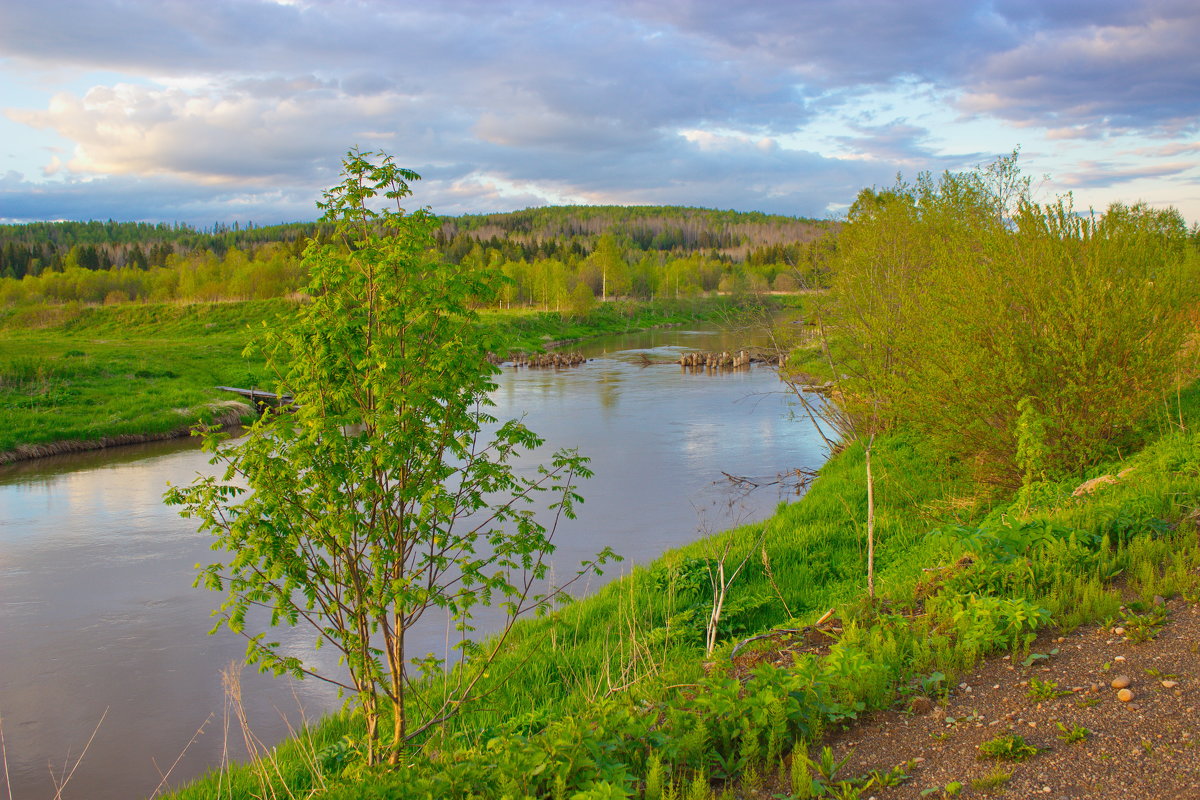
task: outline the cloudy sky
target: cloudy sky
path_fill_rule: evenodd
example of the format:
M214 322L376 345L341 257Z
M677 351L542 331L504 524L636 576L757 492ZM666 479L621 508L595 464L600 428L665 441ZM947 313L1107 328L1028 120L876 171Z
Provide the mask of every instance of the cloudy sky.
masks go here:
M681 204L826 217L841 212L863 186L889 184L898 172L972 168L1018 147L1042 199L1073 191L1077 206L1102 208L1115 199L1176 206L1191 223L1200 219L1200 3L1191 0L554 0L0 0L0 220L79 219L268 223L313 219L320 190L335 182L347 148L384 149L425 177L414 200L446 215L564 203Z

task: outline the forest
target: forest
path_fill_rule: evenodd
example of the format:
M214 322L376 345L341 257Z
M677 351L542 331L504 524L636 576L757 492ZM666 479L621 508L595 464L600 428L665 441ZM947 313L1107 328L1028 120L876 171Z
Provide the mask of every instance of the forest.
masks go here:
M790 292L821 285L835 224L783 216L692 208L648 207L548 207L508 213L443 218L435 236L437 247L450 263L500 272L508 279L497 301L500 306L584 312L597 300L625 297L645 300L692 297L703 293ZM202 230L182 225L90 221L0 226L0 307L33 304L250 300L289 296L308 281L300 260L307 241L327 242L331 228L315 222L260 227L217 224Z

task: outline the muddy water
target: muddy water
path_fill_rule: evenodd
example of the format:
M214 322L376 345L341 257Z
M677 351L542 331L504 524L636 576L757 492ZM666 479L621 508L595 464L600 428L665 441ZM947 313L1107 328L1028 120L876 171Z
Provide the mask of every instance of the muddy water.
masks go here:
M61 796L70 800L121 800L152 795L163 781L174 786L242 752L236 724L226 722L222 670L243 656L243 640L227 632L206 636L218 596L192 587L196 564L213 559L207 538L160 502L166 482L183 483L209 469L205 456L186 440L0 467L0 722L13 798L53 798L56 784L80 761ZM741 499L729 492L722 472L768 480L788 469L818 466L823 457L819 439L808 423L792 418L773 371L764 367L714 374L684 372L677 365L642 363L673 360L685 349L720 350L748 343L719 332L670 329L598 340L578 348L594 360L571 370L505 370L495 397L499 418L522 416L553 447L577 447L591 459L596 476L584 486L579 518L559 531L557 561L566 568L607 545L626 557L604 580L708 531L767 516L787 494L771 487ZM242 672L243 693L255 735L274 742L301 719L336 708L339 702L326 684L266 677ZM283 631L278 636L291 652L309 655L311 641L302 631ZM430 630L421 650L440 650L441 634ZM334 670L332 653L324 652L324 669ZM7 793L0 766L0 798Z

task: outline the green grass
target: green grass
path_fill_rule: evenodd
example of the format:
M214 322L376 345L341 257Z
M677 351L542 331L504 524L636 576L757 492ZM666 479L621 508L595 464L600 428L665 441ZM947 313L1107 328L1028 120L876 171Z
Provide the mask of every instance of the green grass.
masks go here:
M237 397L214 389L217 385L270 388L274 383L260 358L244 358L242 352L262 323L287 314L295 301L280 300L179 304L126 304L108 307L72 305L28 307L0 311L0 454L24 445L46 445L67 441L93 441L108 437L163 434L184 429L199 421L210 422L223 410L213 405ZM538 351L549 341L621 332L718 316L728 304L697 300L689 303L609 303L583 318L523 310L482 313L480 322L504 347Z
M766 522L716 534L667 554L586 598L516 627L482 697L414 751L408 769L365 771L360 761L362 729L353 714L334 715L277 748L267 760L222 770L172 796L180 799L311 796L348 800L416 796L634 796L703 795L707 784L782 771L795 741L819 743L823 733L869 709L887 707L934 673L952 681L987 654L1007 649L1025 655L1038 628L1051 624L1067 628L1116 615L1124 601L1113 580L1148 605L1153 595L1200 597L1200 553L1193 520L1200 498L1200 386L1192 386L1149 414L1120 458L1066 480L1034 484L1014 498L980 490L967 480L964 466L939 462L915 436L891 435L875 441L878 603L863 603L865 492L862 448L852 445L829 462L803 501L783 506ZM0 319L6 335L0 354L17 386L36 381L195 384L238 381L216 375L236 359L246 324L287 306L279 303L68 310L38 329L33 320ZM575 321L535 313L488 313L483 323L518 347L533 349L544 341L691 319L714 309L606 306L589 320ZM809 624L834 607L843 631L826 651L731 672L731 645L754 633ZM726 600L715 654L705 656L702 632L711 602L710 568L724 555L730 565L747 562ZM181 341L206 352L207 374L190 355L192 373L163 359ZM1084 478L1125 472L1124 477L1081 499L1071 494ZM12 351L12 341L40 344L43 350ZM766 639L743 652L772 646ZM419 689L437 696L437 683Z
M489 693L423 745L406 771L355 772L354 745L362 735L352 719L339 715L315 730L322 743L346 737L347 771L306 769L296 741L281 748L278 767L304 785L327 783L315 796L351 800L403 796L533 796L614 791L642 797L651 748L659 758L655 783L686 794L700 776L717 781L757 775L782 763L795 740L819 742L822 733L871 708L889 707L904 689L936 671L955 678L987 654L1008 649L1024 654L1039 626L1071 626L1115 615L1124 591L1148 601L1156 594L1196 596L1200 552L1193 523L1179 523L1200 506L1200 437L1193 388L1177 410L1185 427L1147 423L1146 446L1121 461L1097 466L1095 474L1133 471L1087 498L1071 496L1083 476L1040 486L1016 499L979 496L952 466L934 462L916 440L897 435L876 441L880 600L874 607L863 604L863 486L861 449L852 446L829 463L803 501L783 507L767 522L724 532L675 551L578 602L516 628L507 655L493 667ZM836 607L844 629L828 653L761 665L735 679L730 670L731 643L753 633L810 623L831 607ZM731 541L731 562L747 557L747 567L730 592L717 651L709 658L703 654L701 620L711 598L707 569ZM217 794L211 779L178 794L182 798L271 796L263 788ZM761 564L765 548L774 581Z
M1037 755L1040 751L1036 746L1029 744L1021 735L1005 734L996 737L979 745L979 758L988 758L1012 762L1022 762Z
M40 445L71 440L96 440L104 437L167 433L201 420L209 421L219 412L210 405L233 397L213 390L214 385L263 385L268 383L262 364L242 359L249 325L287 310L284 300L242 303L46 309L40 316L28 311L0 319L0 454L22 445Z

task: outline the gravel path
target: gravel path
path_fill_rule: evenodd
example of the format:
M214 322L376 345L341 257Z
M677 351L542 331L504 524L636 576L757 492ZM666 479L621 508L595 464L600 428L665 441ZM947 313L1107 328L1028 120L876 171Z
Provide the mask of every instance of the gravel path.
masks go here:
M991 659L963 679L941 702L915 698L909 710L876 713L829 741L838 757L850 755L844 776L902 765L911 778L895 788L868 787L861 797L882 800L928 797L1103 798L1117 800L1200 798L1200 717L1200 606L1157 598L1166 621L1150 629L1155 638L1139 642L1147 629L1083 627L1064 636L1045 632L1030 650L1048 656L1025 666L1017 656ZM1018 735L1040 751L1023 762L980 758L979 745L1009 734ZM1130 700L1117 697L1126 679ZM1074 739L1070 742L1064 731L1077 729ZM1030 697L1040 686L1041 700Z

